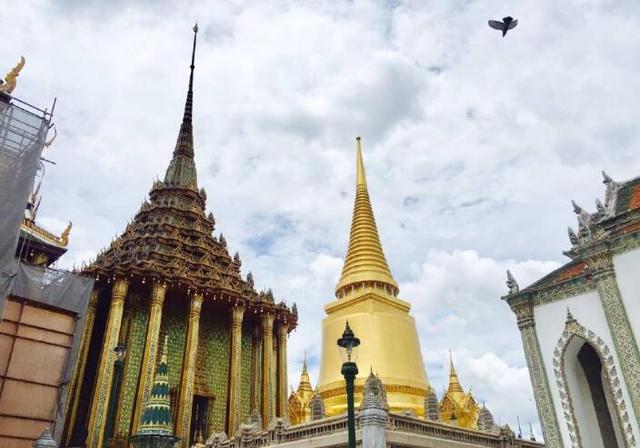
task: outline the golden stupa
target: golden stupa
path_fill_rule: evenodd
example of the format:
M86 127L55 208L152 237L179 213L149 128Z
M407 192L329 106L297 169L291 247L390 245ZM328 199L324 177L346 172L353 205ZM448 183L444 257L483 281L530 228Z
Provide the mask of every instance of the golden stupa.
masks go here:
M376 372L385 386L389 407L392 412L411 412L420 416L424 415L424 403L429 387L414 319L409 313L411 305L398 298L399 288L389 269L380 241L367 188L360 138L357 137L357 174L355 202L349 244L342 273L335 292L337 299L325 306L326 316L323 321L323 340L318 391L324 402L326 415L330 416L346 412L346 395L344 378L341 374L342 363L336 343L343 331L347 321L361 341L357 363L361 372L356 379L355 395L356 407L360 403L365 380L370 371Z

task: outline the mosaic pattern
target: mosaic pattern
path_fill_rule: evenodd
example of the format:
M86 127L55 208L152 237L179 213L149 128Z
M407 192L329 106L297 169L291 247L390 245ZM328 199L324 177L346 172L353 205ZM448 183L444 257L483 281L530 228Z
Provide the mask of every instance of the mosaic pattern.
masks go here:
M253 349L252 344L252 329L245 324L242 331L241 354L240 385L240 422L244 422L248 421L251 411L250 406L250 402L252 382L252 353Z
M598 277L597 284L598 289L616 350L620 355L622 371L631 396L631 403L637 415L640 411L640 356L630 324L620 294L614 274Z
M200 339L199 350L201 354L198 360L203 363L198 365L198 369L204 370L204 380L206 388L214 394L214 399L209 408L208 434L226 431L226 421L228 393L228 381L230 354L230 345L229 318L227 313L222 313L206 306L200 320Z
M588 330L577 322L570 314L564 331L558 342L554 354L553 365L567 427L573 448L582 448L581 438L569 389L567 385L564 364L564 355L569 343L574 337L578 337L586 341L595 349L603 364L604 377L612 393L613 403L615 407L619 425L623 430L625 447L635 447L636 443L623 395L614 360L610 350L603 340L592 331Z
M148 312L145 306L140 301L139 296L134 297L130 297L126 300L131 303L131 317L128 340L126 344L127 350L127 355L119 403L116 431L117 437L127 437L130 431L137 389L138 378L143 354L146 335Z
M176 297L167 297L164 304L162 321L161 326L161 335L168 335L168 351L169 385L172 395L177 396L180 384L183 359L183 353L185 342L187 326L188 302ZM175 406L173 412L175 415Z

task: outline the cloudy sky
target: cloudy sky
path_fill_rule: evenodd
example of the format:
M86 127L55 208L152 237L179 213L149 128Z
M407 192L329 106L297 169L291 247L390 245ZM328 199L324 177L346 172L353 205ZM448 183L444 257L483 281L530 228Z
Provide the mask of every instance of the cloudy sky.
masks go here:
M354 195L355 135L362 135L370 191L386 256L417 321L429 379L439 393L446 384L448 350L453 349L462 383L491 408L498 421L515 425L516 417L539 428L520 339L512 314L499 297L505 293L504 271L511 268L522 287L563 263L567 225L574 224L570 198L590 208L603 193L600 169L620 180L640 175L638 120L640 40L640 4L636 0L418 1L161 1L4 0L0 20L0 71L10 69L22 54L28 59L14 94L44 108L56 97L57 142L44 155L58 164L47 167L40 223L60 232L70 218L74 224L70 249L62 268L89 259L119 233L138 208L156 177L163 177L176 138L185 95L193 21L200 24L195 85L195 142L200 185L207 189L210 207L232 251L240 250L244 272L253 271L257 287L271 286L277 296L299 304L301 324L290 340L290 381L296 384L305 350L309 350L311 374L317 380L322 306L332 299L347 244ZM487 26L487 18L518 17L520 25L505 38Z

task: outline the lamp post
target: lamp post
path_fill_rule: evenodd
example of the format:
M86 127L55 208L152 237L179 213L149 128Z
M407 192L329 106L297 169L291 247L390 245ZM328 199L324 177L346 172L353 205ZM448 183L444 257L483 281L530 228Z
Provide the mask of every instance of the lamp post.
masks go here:
M113 380L108 407L107 419L106 420L103 446L108 448L111 439L115 423L116 409L121 387L124 361L126 354L126 347L121 341L114 349L116 356L116 360L114 361Z
M343 362L341 372L345 378L347 395L348 427L348 448L356 448L355 433L354 391L354 382L355 378L358 373L358 369L355 361L357 360L358 348L360 341L349 326L347 320L346 326L341 338L337 339L337 344L340 348L340 352Z

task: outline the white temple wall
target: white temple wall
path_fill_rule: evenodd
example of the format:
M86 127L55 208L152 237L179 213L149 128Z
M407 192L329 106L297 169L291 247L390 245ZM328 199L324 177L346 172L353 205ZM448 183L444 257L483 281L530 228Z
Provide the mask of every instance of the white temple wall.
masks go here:
M640 304L640 249L635 249L619 255L615 255L613 259L618 285L621 297L628 315L629 321L637 344L640 344Z
M561 336L564 331L568 306L576 320L587 329L596 333L607 345L611 351L618 372L622 371L598 292L594 291L587 293L537 306L533 309L536 325L536 333L538 338L559 427L566 447L572 446L564 416L553 366L554 351ZM636 439L640 439L640 435L626 385L621 373L619 379ZM570 387L572 392L576 388Z

